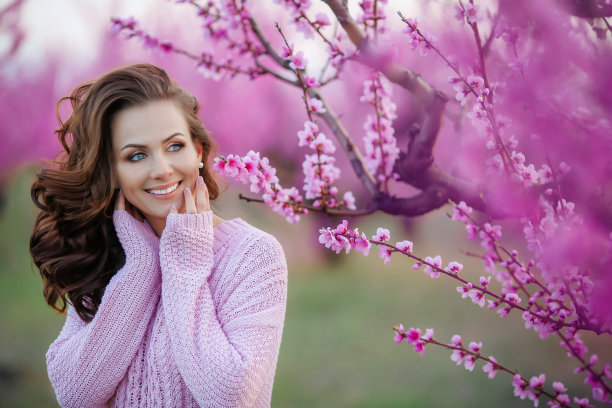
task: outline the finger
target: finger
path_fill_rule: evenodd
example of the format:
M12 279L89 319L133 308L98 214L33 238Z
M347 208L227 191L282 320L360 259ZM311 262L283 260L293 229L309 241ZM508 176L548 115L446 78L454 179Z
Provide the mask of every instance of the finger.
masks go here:
M196 187L196 203L197 213L201 213L209 210L210 206L208 200L208 191L206 186L201 176L199 176L197 180Z
M185 206L185 212L189 214L195 214L197 211L194 198L190 188L185 188L184 192Z
M132 204L128 201L126 201L126 209L131 216L137 220L141 222L143 222L144 219L140 211Z
M120 189L115 203L115 210L125 210L125 200L123 194L121 190Z

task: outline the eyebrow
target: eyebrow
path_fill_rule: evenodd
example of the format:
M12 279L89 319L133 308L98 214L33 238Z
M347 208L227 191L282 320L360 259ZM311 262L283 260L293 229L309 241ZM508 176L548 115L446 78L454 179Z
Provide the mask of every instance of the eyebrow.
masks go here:
M123 146L121 150L122 151L128 148L132 147L141 148L143 149L147 147L146 145L134 144L128 144L124 146ZM164 143L176 136L184 136L182 133L178 132L177 132L165 138L162 142L163 143Z

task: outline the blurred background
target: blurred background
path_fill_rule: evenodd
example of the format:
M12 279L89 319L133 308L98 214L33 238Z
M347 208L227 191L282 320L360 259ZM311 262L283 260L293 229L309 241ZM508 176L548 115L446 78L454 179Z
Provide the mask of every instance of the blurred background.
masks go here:
M69 94L74 87L118 65L145 61L160 65L201 101L203 121L218 142L220 154L260 151L278 168L282 186L301 185L300 163L305 151L298 148L296 134L306 119L298 91L264 77L255 81L239 77L231 81L214 82L197 72L192 60L145 49L140 44L109 33L111 16L135 17L152 33L197 51L200 27L190 8L161 0L118 1L88 0L22 1L0 0L0 187L0 405L4 407L51 407L58 406L46 374L45 353L50 343L58 336L65 318L44 303L41 279L29 256L28 243L35 214L29 191L35 172L60 150L53 132L57 123L54 106L61 97ZM521 317L514 313L504 320L458 296L455 283L443 278L436 280L411 269L412 263L399 258L385 266L374 252L367 258L360 254L336 255L318 245L318 228L337 225L341 219L311 215L294 227L259 204L247 204L237 198L244 186L230 184L215 206L223 218L239 217L279 238L289 262L289 289L286 319L272 402L272 407L461 407L484 406L511 407L520 403L512 394L511 377L500 372L494 380L488 380L479 363L473 373L455 366L448 351L429 346L423 358L414 353L408 344L394 344L392 326L402 323L407 327L434 328L437 340L448 341L457 332L466 341L483 341L483 354L489 354L528 377L545 372L548 380L564 381L574 395L589 396L579 376L572 375L573 366L554 338L542 341L533 331L524 331ZM483 264L466 256L463 252L476 249L465 240L462 225L449 221L446 208L412 221L377 214L350 223L372 236L379 225L390 229L393 242L408 238L415 243L415 252L423 256L440 254L445 262L457 260L464 264L467 280L478 280ZM366 71L355 65L332 101L339 111L358 115L366 108L358 101ZM337 156L345 175L341 190L354 189L358 208L363 195L341 152ZM436 9L396 3L404 14L434 14ZM262 9L271 21L288 18L273 4ZM603 339L592 338L586 342L609 358ZM360 121L347 125L354 135L362 133ZM265 32L275 33L271 25Z

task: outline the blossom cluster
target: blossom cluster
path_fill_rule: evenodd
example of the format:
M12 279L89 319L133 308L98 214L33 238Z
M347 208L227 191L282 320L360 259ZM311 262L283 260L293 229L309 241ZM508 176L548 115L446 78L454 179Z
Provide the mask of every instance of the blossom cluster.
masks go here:
M365 31L371 30L378 35L386 32L387 28L384 23L387 18L382 4L388 4L388 0L359 0L359 6L363 14L358 15L356 19L356 23L362 24Z
M225 40L224 48L227 52L221 57L218 52L202 51L198 56L176 46L169 40L162 40L140 28L138 22L132 17L123 19L118 17L112 17L110 31L114 34L124 33L127 39L135 38L141 40L145 49L160 50L165 53L179 53L197 61L197 71L207 78L219 80L228 75L230 78L238 74L247 75L252 79L264 73L262 69L251 62L246 64L236 64L235 58L246 55L255 58L264 53L263 47L249 38L247 33L240 39L234 40L230 38L228 33L235 24L234 20L238 18L244 25L248 20L248 13L244 7L239 10L231 7L214 9L215 3L201 8L194 3L198 8L198 15L204 19L203 27L207 36L213 43L217 44ZM226 26L218 27L220 23ZM249 32L243 29L244 34Z
M482 368L483 372L487 374L489 379L493 379L500 370L512 374L512 385L514 389L514 395L522 399L526 398L533 401L535 407L539 406L539 399L543 395L550 399L547 406L557 408L569 406L571 402L564 384L560 382L552 382L554 394L545 390L546 375L542 374L532 377L528 380L519 373L502 365L492 356L485 357L481 354L482 342L471 341L467 347L463 344L461 336L457 334L453 335L450 344L441 343L434 339L434 329L428 328L423 335L421 329L412 327L406 331L402 323L393 327L395 334L393 339L398 344L404 342L412 344L415 352L423 356L426 344L434 344L452 350L450 359L459 366L463 365L466 370L474 371L476 361L481 360L485 362ZM589 398L582 398L574 397L573 401L580 407L589 407Z
M340 69L344 62L356 51L350 52L343 51L341 45L344 35L340 32L331 37L325 34L323 29L331 26L331 22L327 14L320 12L313 17L309 17L307 13L312 3L310 0L274 0L275 3L279 4L289 11L291 15L290 24L294 25L297 31L302 33L305 39L313 39L317 35L322 39L329 54L329 60L336 69Z
M594 286L587 271L574 267L567 268L560 274L547 269L545 260L530 260L528 264L524 264L518 260L518 251L505 249L498 240L501 236L501 227L487 223L480 225L471 217L472 209L462 202L453 206L452 219L464 223L470 239L475 238L477 234L481 239L481 245L486 251L483 257L486 270L497 278L502 285L501 300L489 300L489 309L495 309L502 305L496 312L503 318L511 311L513 305L518 305L522 302L517 292L522 292L528 299L528 309L524 309L522 315L526 329L534 329L543 339L554 332L561 340L561 346L566 349L570 358L576 358L580 364L576 372L587 372L586 383L592 387L594 399L607 402L610 394L609 389L603 379L612 377L609 364L605 364L600 370L596 369L598 359L596 354L591 355L589 363L585 364L583 358L588 352L576 327L590 327L592 331L597 329L596 321L587 314L587 303ZM544 214L537 228L530 221L526 220L524 229L529 246L537 255L542 255L542 243L561 233L562 228L571 229L563 222L580 223L580 218L573 213L574 204L561 199L556 209L543 202ZM532 270L537 266L545 282L540 282ZM469 289L467 285L457 289L466 297ZM484 299L478 305L484 306Z
M392 178L396 178L393 169L395 162L399 156L400 151L397 144L392 123L396 116L396 105L391 101L392 91L389 83L380 72L373 72L368 79L364 81L364 89L360 102L369 103L374 107L375 113L367 115L364 127L366 133L364 137L365 151L365 160L369 170L379 182L383 183Z
M259 152L249 151L246 156L242 157L230 154L226 157L221 156L215 158L213 168L219 176L231 177L244 183L250 183L250 191L256 193L263 192L263 196L264 202L268 205L276 212L282 215L291 223L298 223L301 214L305 214L309 211L302 206L302 197L299 192L295 187L285 189L280 186L278 177L276 175L276 169L270 165L267 157L260 158Z
M305 146L315 151L315 153L305 155L305 159L302 165L304 176L304 188L306 199L314 200L313 205L315 207L337 208L341 203L346 209L355 210L355 199L351 191L345 192L342 201L338 202L337 198L338 190L333 184L340 177L340 169L335 166L335 159L332 155L335 151L335 147L331 141L320 131L317 124L307 120L304 125L304 129L298 132L299 141L297 146Z
M406 33L409 37L408 42L410 44L413 51L419 48L420 55L423 56L427 55L429 51L435 49L435 45L436 37L429 33L418 28L419 22L417 18L408 18L403 20L407 25L402 32Z

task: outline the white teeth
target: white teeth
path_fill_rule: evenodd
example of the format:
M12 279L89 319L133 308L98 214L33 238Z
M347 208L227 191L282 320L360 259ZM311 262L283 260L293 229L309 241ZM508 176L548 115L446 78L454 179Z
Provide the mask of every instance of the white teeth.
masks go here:
M179 182L176 183L176 184L172 186L167 189L161 190L145 190L150 193L159 195L168 194L177 189L179 184Z

